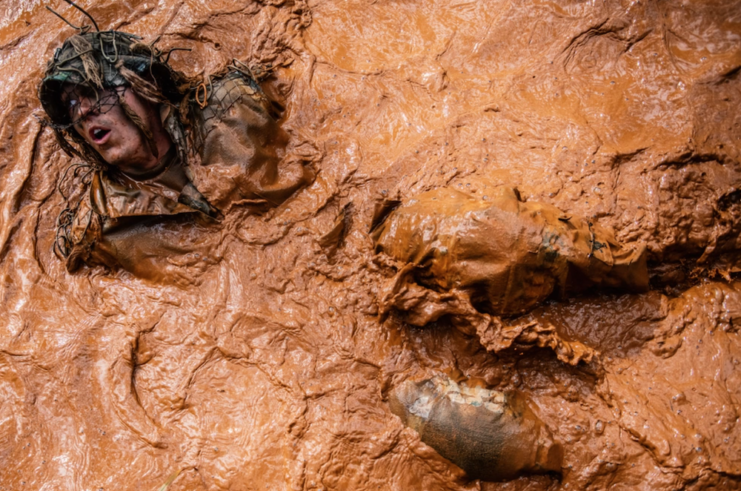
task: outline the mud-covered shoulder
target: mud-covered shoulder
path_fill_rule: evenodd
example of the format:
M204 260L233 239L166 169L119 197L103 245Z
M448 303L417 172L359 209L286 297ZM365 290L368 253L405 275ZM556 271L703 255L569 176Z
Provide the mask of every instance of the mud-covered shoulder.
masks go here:
M200 152L208 135L236 104L246 106L260 116L270 119L275 119L270 110L270 103L257 82L250 76L240 71L231 69L221 76L211 77L191 90L188 100L188 111L192 125L191 132L194 149Z

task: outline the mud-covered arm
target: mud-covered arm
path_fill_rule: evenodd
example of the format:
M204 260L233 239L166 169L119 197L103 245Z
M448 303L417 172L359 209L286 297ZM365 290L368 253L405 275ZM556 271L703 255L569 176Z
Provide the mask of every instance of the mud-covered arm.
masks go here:
M134 217L115 220L100 215L90 205L89 199L85 198L80 202L68 227L58 235L59 250L65 259L67 270L71 273L77 272L84 266L92 267L101 266L113 271L120 269L126 270L141 278L164 283L188 284L194 282L195 276L206 263L205 259L210 248L207 243L211 234L206 233L197 213L170 216Z
M105 265L114 269L124 269L141 278L161 283L173 283L183 286L194 282L196 277L206 265L211 249L209 243L214 234L208 233L207 225L197 213L168 216L132 217L111 223L95 244L94 257L107 259Z
M535 202L524 202L513 189L501 187L491 191L487 200L450 189L442 188L421 194L393 211L373 233L376 251L390 257L401 265L391 290L395 294L382 296L383 302L392 303L395 309L411 313L438 312L440 306L427 306L425 302L442 294L458 293L457 298L466 298L480 311L506 316L524 313L550 296L556 290L562 294L595 286L644 291L648 286L645 246L637 244L628 248L617 243L609 232L601 229L584 218L567 215L554 206ZM423 321L426 316L414 315Z

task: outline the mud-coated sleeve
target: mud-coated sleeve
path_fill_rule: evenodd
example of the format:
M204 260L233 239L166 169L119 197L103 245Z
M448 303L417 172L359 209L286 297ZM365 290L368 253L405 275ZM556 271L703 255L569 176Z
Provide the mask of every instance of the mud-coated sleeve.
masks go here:
M231 205L242 203L271 207L279 205L300 188L310 183L314 177L314 169L311 163L315 158L313 147L290 141L286 133L269 113L266 100L260 91L242 79L232 77L217 83L206 108L195 110L195 138L200 151L201 162L191 166L193 182L200 192L215 206L225 213Z
M595 286L641 291L647 289L646 251L644 245L622 246L609 233L584 218L566 215L557 208L543 203L523 202L512 188L500 187L486 200L450 189L438 189L418 196L399 207L373 232L376 251L400 263L399 272L387 292L381 295L385 310L390 307L401 310L412 304L418 312L434 312L432 319L448 313L447 308L420 305L428 298L452 298L458 310L464 310L461 301L481 312L504 316L520 314L532 308L555 292L562 294Z

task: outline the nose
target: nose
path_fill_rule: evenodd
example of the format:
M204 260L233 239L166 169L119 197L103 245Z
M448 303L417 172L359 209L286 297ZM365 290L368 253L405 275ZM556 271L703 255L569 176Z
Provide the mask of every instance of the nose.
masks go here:
M83 96L79 98L77 107L76 108L76 113L77 119L82 119L86 118L89 114L94 114L95 110L95 104L91 97Z
M92 123L90 116L93 116L98 113L97 109L96 98L92 98L87 96L79 96L74 105L70 109L70 115L73 123L78 133L82 135L86 134L86 126Z

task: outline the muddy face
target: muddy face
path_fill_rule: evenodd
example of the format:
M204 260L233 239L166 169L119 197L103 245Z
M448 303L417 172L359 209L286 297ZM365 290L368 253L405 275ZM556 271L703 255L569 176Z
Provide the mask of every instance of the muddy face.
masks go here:
M62 102L68 109L71 120L75 121L74 130L108 163L126 173L133 176L147 173L156 168L159 161L167 152L172 144L169 136L164 130L156 107L138 96L131 90L122 87L95 91L89 87L65 85L62 95ZM119 96L143 124L143 128L139 128L127 114L119 100ZM156 151L148 141L145 132L151 135Z

